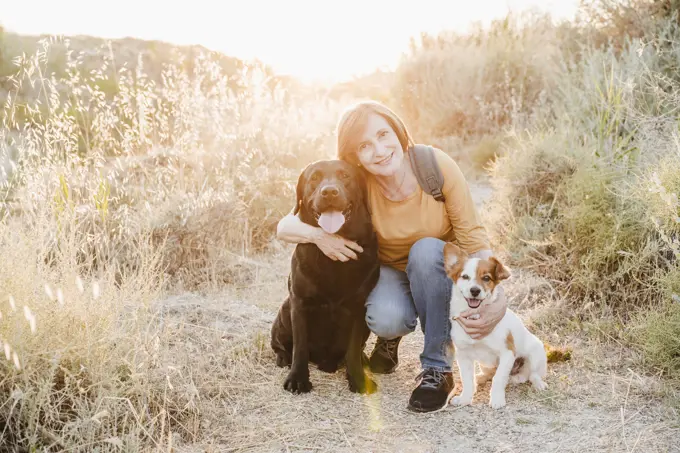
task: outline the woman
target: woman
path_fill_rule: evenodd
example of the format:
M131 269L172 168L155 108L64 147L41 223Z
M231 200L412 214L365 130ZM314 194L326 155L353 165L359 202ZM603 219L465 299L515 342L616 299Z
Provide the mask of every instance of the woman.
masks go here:
M409 400L409 409L420 412L428 412L444 408L453 394L454 380L452 375L453 349L450 338L449 304L451 296L452 282L445 273L443 262L443 248L446 241L454 241L470 255L485 258L492 255L486 232L482 226L467 184L457 164L441 150L435 149L436 159L443 173L445 202L438 201L419 186L407 153L414 143L402 120L389 108L377 102L367 101L356 104L345 112L338 123L337 134L338 157L362 169L366 177L372 219L378 238L381 265L379 281L367 300L366 322L378 339L370 357L370 368L375 373L392 373L398 364L398 345L402 336L414 331L419 318L424 337L424 347L420 357L422 371L416 379L418 383ZM293 243L315 243L330 259L344 261L355 258L363 251L358 244L304 223L291 213L279 222L277 234L279 239ZM502 291L497 302L463 314L459 321L469 335L476 339L487 335L505 314L506 302Z

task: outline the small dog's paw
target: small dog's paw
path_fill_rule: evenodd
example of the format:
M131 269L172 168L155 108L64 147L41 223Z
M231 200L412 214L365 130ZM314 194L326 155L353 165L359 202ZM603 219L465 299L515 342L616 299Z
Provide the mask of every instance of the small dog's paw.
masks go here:
M370 378L366 376L363 380L348 379L349 387L350 391L354 393L371 394L375 393L377 390L377 383Z
M309 380L309 376L298 376L297 373L290 372L287 377L284 383L284 389L292 393L298 394L299 393L305 393L310 392L312 388L312 384Z
M533 387L538 391L543 391L547 389L548 387L547 383L546 383L541 379L536 379L532 381L532 383Z
M490 399L490 406L494 409L499 409L505 406L506 402L505 395L492 395Z
M464 397L463 398L460 394L459 396L455 396L451 401L451 404L455 406L461 406L470 405L472 401L472 398Z
M524 375L511 375L509 378L509 384L515 385L520 384L527 382L528 378Z

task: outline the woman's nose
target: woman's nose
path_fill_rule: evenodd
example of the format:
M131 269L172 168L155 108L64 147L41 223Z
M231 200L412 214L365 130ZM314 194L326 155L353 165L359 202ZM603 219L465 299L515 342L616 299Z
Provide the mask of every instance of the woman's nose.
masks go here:
M386 154L387 154L387 148L382 144L378 142L374 144L374 154L377 156L382 156Z

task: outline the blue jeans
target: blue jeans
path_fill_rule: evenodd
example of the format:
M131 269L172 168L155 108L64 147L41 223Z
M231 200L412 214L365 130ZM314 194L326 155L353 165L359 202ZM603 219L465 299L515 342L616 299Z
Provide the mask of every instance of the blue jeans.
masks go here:
M434 238L423 238L414 243L409 252L407 268L405 272L383 265L380 269L380 277L376 286L370 294L366 303L367 310L366 319L368 326L373 333L384 339L391 339L405 335L414 331L419 318L424 337L424 347L420 357L422 367L445 371L451 371L454 355L454 351L450 336L450 328L449 309L453 283L445 272L443 258L444 241Z

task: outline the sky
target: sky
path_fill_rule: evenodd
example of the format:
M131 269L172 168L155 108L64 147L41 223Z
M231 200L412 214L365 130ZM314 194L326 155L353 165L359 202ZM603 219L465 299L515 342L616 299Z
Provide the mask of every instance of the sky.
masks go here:
M473 22L489 23L492 19L505 16L509 10L520 11L533 7L549 12L557 19L572 19L576 11L577 0L395 0L251 0L247 1L167 0L118 0L95 6L98 2L79 0L5 0L0 13L0 24L8 30L22 34L54 34L71 35L82 34L114 39L125 37L160 40L178 44L197 44L246 60L256 58L268 64L278 73L292 75L307 81L334 82L369 73L378 68L390 70L395 67L402 52L408 48L409 38L423 32L436 33L443 30L465 31Z

